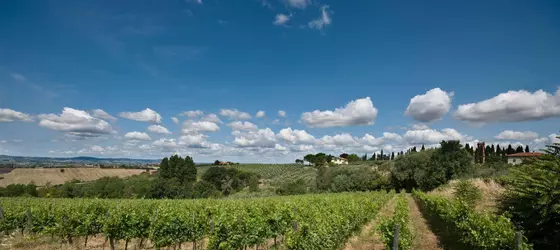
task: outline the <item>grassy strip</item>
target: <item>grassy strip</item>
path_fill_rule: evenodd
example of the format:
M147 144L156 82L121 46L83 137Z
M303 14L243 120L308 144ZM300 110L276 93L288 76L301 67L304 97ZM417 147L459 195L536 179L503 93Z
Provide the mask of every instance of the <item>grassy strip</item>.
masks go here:
M412 245L412 235L408 226L409 224L409 208L407 199L403 190L397 197L397 204L395 209L394 214L391 218L386 218L382 219L378 228L377 228L380 232L381 237L387 249L391 249L393 243L395 230L393 229L397 223L399 226L399 249L403 250L410 249Z

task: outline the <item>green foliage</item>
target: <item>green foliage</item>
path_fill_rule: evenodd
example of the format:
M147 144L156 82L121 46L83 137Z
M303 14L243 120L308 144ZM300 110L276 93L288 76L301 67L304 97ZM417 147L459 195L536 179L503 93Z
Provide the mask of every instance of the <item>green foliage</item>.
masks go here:
M354 191L367 191L384 189L388 187L388 179L377 171L368 166L340 166L335 168L319 168L316 181L318 190L323 191L339 192Z
M0 221L0 229L9 233L27 227L27 209L31 208L30 214L33 221L31 230L40 235L52 235L71 242L73 237L94 236L101 233L107 237L115 244L120 240L147 239L157 248L173 246L189 242L196 242L208 237L208 249L239 249L264 243L270 239L285 235L285 244L288 249L338 249L356 230L373 217L390 196L383 192L375 193L353 193L262 198L246 200L114 200L92 199L48 199L0 198L0 204L4 212L4 219Z
M176 178L181 184L188 183L196 181L197 169L192 158L187 155L184 159L178 155L174 155L169 158L164 158L160 164L159 173L159 177L166 179Z
M363 160L357 155L355 154L351 154L347 156L348 163L349 162L355 162Z
M276 193L280 195L292 195L303 194L307 193L307 184L305 180L301 179L298 179L294 181L287 181L284 183L278 188L277 187Z
M515 249L515 227L509 219L503 216L496 216L489 214L476 212L463 201L455 200L451 200L441 197L428 195L422 192L414 190L413 195L427 211L427 213L440 219L448 228L447 230L455 233L460 237L459 240L471 249ZM533 249L527 244L527 240L523 238L522 249Z
M249 177L249 182L248 187L249 185L249 191L254 192L258 191L259 187L259 180L258 176L255 175L251 175L250 179Z
M29 183L31 184L11 184L5 187L0 187L0 197L16 197L20 196L29 197L37 197L38 195L37 186L33 183Z
M234 168L218 167L211 167L204 172L201 179L209 183L213 184L216 189L227 195L235 191L238 191L245 187L249 185L250 177L257 175L253 173L244 172Z
M426 150L421 152L408 154L399 157L394 161L394 165L389 170L391 173L391 181L394 188L399 189L403 188L407 190L411 190L414 188L419 188L425 190L434 185L430 184L433 182L432 177L428 173L429 168L431 168L431 157L435 150Z
M480 189L476 187L473 183L467 180L461 180L456 184L455 188L454 195L457 200L465 202L469 207L474 208L478 202L482 199L482 193Z
M395 226L397 223L399 226L399 242L398 249L404 250L412 248L412 235L408 226L409 224L409 208L407 200L403 189L400 195L397 196L397 204L395 208L394 215L389 218L383 218L380 223L377 229L380 233L382 239L385 244L386 249L392 249L393 242L394 238Z
M553 249L560 246L560 158L552 155L546 155L529 164L519 166L511 170L511 174L506 186L506 190L501 201L501 210L511 217L511 220L520 228L524 230L526 235L537 249Z

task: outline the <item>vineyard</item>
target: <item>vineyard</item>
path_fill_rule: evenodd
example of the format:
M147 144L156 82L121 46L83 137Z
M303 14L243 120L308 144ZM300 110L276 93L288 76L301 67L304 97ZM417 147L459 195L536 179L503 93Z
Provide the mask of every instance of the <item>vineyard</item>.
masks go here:
M203 239L207 239L207 249L242 249L248 246L261 246L281 238L283 246L288 249L338 249L357 230L374 216L380 208L393 195L383 192L308 195L238 200L108 200L86 199L46 199L6 198L1 199L0 230L9 233L41 235L57 237L71 243L77 238L84 238L86 246L88 237L99 235L106 236L112 249L118 241L126 241L125 249L133 239L143 244L151 244L156 248L168 246L177 246L190 242L196 247Z

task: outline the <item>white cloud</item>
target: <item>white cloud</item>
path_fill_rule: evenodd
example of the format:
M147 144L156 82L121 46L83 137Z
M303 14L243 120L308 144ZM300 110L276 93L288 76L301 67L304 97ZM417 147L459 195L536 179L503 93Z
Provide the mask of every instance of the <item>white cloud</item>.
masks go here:
M384 139L381 137L379 137L377 138L369 134L365 134L364 137L361 138L361 141L370 146L378 146L384 143Z
M0 122L12 122L18 120L22 121L29 122L33 121L32 116L21 112L20 112L10 109L0 109Z
M385 132L383 134L383 138L390 140L394 140L397 141L402 140L402 137L399 135L395 133Z
M103 152L104 150L104 148L100 146L96 145L90 147L91 151L96 152Z
M285 0L287 4L291 7L302 9L306 8L310 3L310 0Z
M11 76L14 79L19 82L23 82L27 81L27 78L24 76L20 74L16 73L12 73Z
M232 134L235 138L233 143L239 147L249 147L270 148L274 148L276 144L275 133L269 128L264 129L260 129L256 131L249 131L245 132L237 131L233 131Z
M377 116L378 111L372 104L370 97L359 99L352 101L342 108L338 108L333 111L328 110L324 111L316 110L312 112L306 112L301 115L301 120L310 127L332 127L341 126L364 125L369 125L373 124Z
M428 126L424 124L413 124L412 127L413 130L422 130L429 129L429 126Z
M176 117L171 117L171 120L174 122L172 123L179 124L179 119Z
M439 131L433 129L417 130L411 130L406 132L403 137L407 141L412 144L429 144L438 143L444 140L461 140L468 139L466 136L462 135L454 129L450 128L446 128Z
M321 8L321 17L313 20L308 23L308 27L314 29L321 30L332 23L332 20L329 14L329 10L328 12L329 6L327 5L323 5Z
M278 112L278 116L281 117L285 118L286 116L286 112L282 110L279 110Z
M282 151L286 151L287 149L287 148L279 144L275 144L275 150Z
M186 111L179 114L181 116L186 116L190 118L198 117L203 115L204 113L203 111L199 110L192 110L190 111Z
M337 134L333 136L326 135L322 137L319 141L321 144L326 145L347 146L355 146L359 145L359 144L358 140L351 135L347 133L343 133L341 134Z
M311 144L315 143L315 137L309 134L304 130L299 130L295 129L293 130L289 127L279 131L278 135L277 133L277 138L284 140L293 144L300 144L302 143L307 144Z
M475 103L460 105L454 115L458 119L465 121L476 123L507 121L511 122L516 121L539 120L544 119L549 117L560 116L560 89L558 89L554 96L542 90L539 90L532 93L525 90L513 91L502 93L490 99Z
M194 148L205 148L209 146L209 143L204 140L208 137L207 136L199 133L197 134L189 134L181 136L179 140L179 145L183 145Z
M205 121L216 123L222 123L222 122L216 114L212 113L209 114L205 116L200 120Z
M159 147L164 151L168 151L173 150L179 146L176 141L175 139L162 138L157 140L152 143L153 146Z
M417 95L411 99L409 104L405 112L405 115L410 116L419 121L424 122L430 122L441 119L451 108L451 99L455 93L449 92L444 91L439 88L435 88L428 91L422 95Z
M151 133L167 134L171 134L171 132L166 128L160 125L151 125L148 127L148 131L153 132Z
M277 14L273 23L275 25L282 26L284 25L290 20L291 16L292 15L287 16L289 15L281 14Z
M258 118L261 118L265 116L266 115L265 111L258 111L255 116Z
M228 117L230 119L244 120L251 119L251 115L245 112L242 112L236 109L221 109L220 111L220 115Z
M134 131L133 132L129 132L124 135L125 138L129 140L151 140L151 138L147 133Z
M71 135L85 137L93 137L102 134L108 134L113 132L111 125L107 122L101 119L93 117L85 111L65 107L60 115L50 114L42 114L38 115L40 120L39 125L54 130L66 132Z
M503 131L495 137L496 139L503 140L533 140L538 138L538 134L536 132L528 131L523 131L525 132L519 131L506 130L504 131Z
M94 109L96 110L92 110L91 113L92 116L98 118L111 121L113 122L117 120L117 118L112 116L103 110L99 109Z
M228 126L229 126L233 129L231 130L257 130L258 128L256 125L250 122L246 121L234 121L236 122L229 123Z
M159 123L161 123L161 116L155 111L148 108L139 112L121 112L119 115L120 117L132 120L144 122Z
M216 123L207 121L196 121L188 120L183 122L182 132L185 134L189 134L203 132L216 132L220 130L220 128Z

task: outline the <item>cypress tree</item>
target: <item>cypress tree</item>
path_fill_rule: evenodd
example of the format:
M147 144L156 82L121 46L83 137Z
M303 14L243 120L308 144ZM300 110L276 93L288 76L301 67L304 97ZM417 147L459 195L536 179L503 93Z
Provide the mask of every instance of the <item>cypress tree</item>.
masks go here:
M529 147L530 146L526 145L525 150L526 153L529 153L530 151Z

